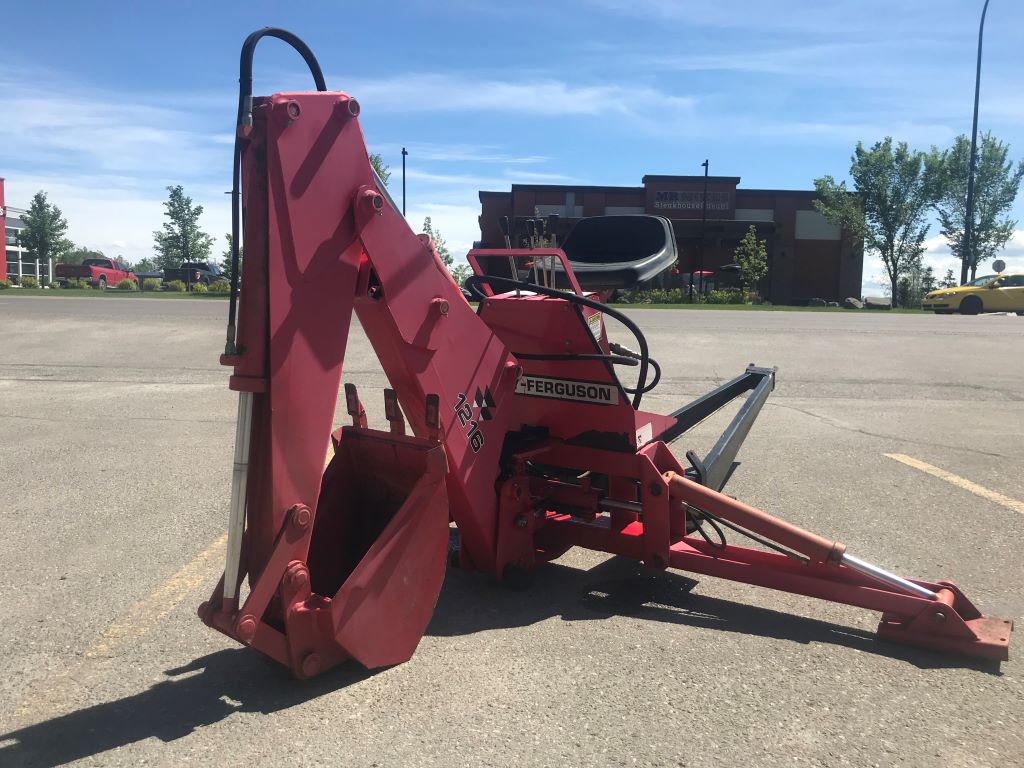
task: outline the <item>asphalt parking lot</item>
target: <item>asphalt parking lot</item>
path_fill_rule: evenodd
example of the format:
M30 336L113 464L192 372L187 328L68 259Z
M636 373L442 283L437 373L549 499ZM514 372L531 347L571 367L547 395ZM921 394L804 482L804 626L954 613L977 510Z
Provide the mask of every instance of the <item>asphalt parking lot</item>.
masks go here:
M596 553L574 551L541 572L530 592L511 591L475 574L449 572L431 627L411 662L373 674L348 666L303 683L203 626L194 614L220 576L227 513L236 400L218 363L227 304L216 301L0 297L0 669L0 766L260 765L430 766L585 765L730 766L1003 766L1024 764L1024 694L1020 642L1001 668L874 641L875 613L708 578L652 573ZM730 494L846 544L853 553L909 576L954 580L984 612L1018 620L1024 615L1024 318L873 314L644 310L633 311L666 375L644 407L667 412L741 372L748 362L779 366L778 385L741 451ZM361 333L353 332L344 379L358 384L373 426L383 424L383 376ZM707 450L725 419L705 423L673 448ZM974 486L952 483L887 455L897 454L955 475Z

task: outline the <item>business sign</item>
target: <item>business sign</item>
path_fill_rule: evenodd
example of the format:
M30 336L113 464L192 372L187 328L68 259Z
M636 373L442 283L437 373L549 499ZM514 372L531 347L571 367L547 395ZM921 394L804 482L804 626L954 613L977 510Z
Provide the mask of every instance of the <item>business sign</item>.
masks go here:
M655 192L654 207L658 209L669 209L702 210L705 194L701 191L679 191L665 190ZM730 196L728 192L706 192L708 210L730 210Z

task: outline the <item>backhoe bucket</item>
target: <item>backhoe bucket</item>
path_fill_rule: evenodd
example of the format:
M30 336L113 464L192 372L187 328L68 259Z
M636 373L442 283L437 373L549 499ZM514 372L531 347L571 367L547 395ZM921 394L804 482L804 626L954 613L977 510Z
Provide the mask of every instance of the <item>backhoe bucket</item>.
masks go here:
M444 450L437 442L372 430L345 428L336 444L336 454L325 471L309 548L308 563L311 591L316 595L331 596L331 624L335 642L350 656L369 668L401 663L411 657L431 618L444 576L449 534L449 512L445 484L446 464Z
M335 455L325 470L315 513L301 503L288 510L267 562L251 580L251 591L237 612L233 602L222 599L223 577L212 599L199 608L200 617L209 625L290 667L296 675L304 679L351 658L370 668L399 664L411 658L431 618L444 576L449 536L449 513L445 479L447 467L444 449L438 441L348 426L334 434Z

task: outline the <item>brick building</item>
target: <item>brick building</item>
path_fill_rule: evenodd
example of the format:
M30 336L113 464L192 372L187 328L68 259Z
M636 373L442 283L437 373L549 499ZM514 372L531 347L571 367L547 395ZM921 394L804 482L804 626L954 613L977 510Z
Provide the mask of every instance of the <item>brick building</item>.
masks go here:
M499 221L503 215L519 221L534 216L560 215L560 239L582 217L618 214L654 214L672 219L679 252L679 270L684 273L701 267L710 271L735 261L734 250L750 225L754 225L759 236L767 241L769 272L760 292L774 303L801 303L814 297L836 302L861 295L863 250L814 210L815 191L739 189L740 177L711 176L707 178L707 203L702 255L700 248L705 177L646 175L638 187L531 185L513 185L508 192L481 191L481 247L503 247L503 237ZM680 282L679 277L666 276L661 279L666 288ZM522 226L516 226L516 233L522 237Z

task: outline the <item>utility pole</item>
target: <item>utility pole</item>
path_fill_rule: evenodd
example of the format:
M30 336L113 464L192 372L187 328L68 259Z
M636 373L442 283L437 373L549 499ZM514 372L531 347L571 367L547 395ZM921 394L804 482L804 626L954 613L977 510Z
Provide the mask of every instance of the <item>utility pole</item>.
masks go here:
M972 233L974 222L974 181L976 161L976 150L980 85L983 34L985 18L989 0L985 0L979 28L973 120L967 192L965 224L963 246L961 273L961 286L967 282L968 265L973 269L970 277L974 278L974 267Z
M402 212L404 217L406 213L406 159L408 152L404 146L401 151L402 159Z
M705 285L703 271L704 273L704 246L706 223L709 160L706 158L702 165L704 169L704 184L702 204L702 214L699 249L698 254L698 268L700 273L700 291L702 295L705 293L704 289Z

